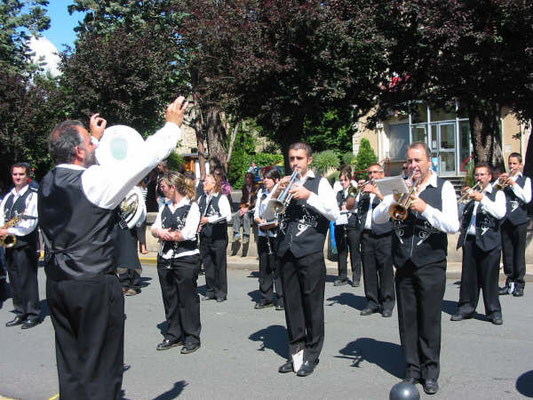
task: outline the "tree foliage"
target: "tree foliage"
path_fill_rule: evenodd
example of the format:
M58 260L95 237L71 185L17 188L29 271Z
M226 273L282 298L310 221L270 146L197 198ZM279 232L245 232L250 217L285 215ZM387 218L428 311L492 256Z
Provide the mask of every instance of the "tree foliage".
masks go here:
M378 158L373 149L368 139L362 138L360 144L359 151L356 157L354 164L354 173L361 179L366 178L367 174L366 171L370 165L374 164L378 162Z

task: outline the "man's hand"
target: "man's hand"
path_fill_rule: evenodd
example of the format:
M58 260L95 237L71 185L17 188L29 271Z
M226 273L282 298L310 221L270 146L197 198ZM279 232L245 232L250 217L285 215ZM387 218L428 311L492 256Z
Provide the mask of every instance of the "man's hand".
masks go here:
M97 114L94 114L90 117L89 128L91 136L95 137L99 141L103 135L105 129L107 124L107 121L99 116L99 113L95 113Z
M8 234L8 229L0 229L0 239L4 239L9 233Z
M306 188L302 185L295 183L291 188L289 191L290 194L292 194L294 199L299 200L307 200L310 196L312 192Z
M411 202L410 209L417 212L422 213L424 212L427 206L427 204L425 201L413 194L411 196Z
M180 126L182 125L185 112L187 108L188 104L183 96L179 96L176 100L167 107L166 114L166 122L170 122Z
M475 201L481 201L484 196L482 192L476 191L472 191L474 192L470 193L469 198L474 200Z
M242 207L244 208L240 208L239 211L239 215L242 216L248 212L249 210L249 208L247 207Z

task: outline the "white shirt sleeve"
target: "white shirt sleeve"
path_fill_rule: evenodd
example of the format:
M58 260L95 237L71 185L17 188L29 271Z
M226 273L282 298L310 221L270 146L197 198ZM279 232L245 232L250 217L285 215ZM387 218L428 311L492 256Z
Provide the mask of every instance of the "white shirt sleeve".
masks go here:
M523 188L521 187L517 184L512 185L511 187L516 196L526 204L530 202L532 197L531 186L531 181L529 177L526 177L524 186Z
M497 191L495 198L495 201L491 201L487 196L483 196L480 202L480 204L485 211L489 214L498 219L502 219L506 214L506 201L505 194L501 191Z
M254 221L256 218L260 218L260 211L262 203L263 202L262 197L263 189L259 189L257 193L257 198L254 210Z
M117 169L114 165L101 166L103 165L94 165L88 168L82 175L82 185L84 192L89 200L94 204L102 208L111 209L117 207L129 191L134 186L157 165L157 163L164 159L173 151L182 135L181 129L175 124L168 122L160 130L153 135L147 138L144 145L134 157L131 157L131 161Z
M155 233L162 228L161 219L162 212L164 208L165 207L160 207L155 220L153 224L152 225L151 230L152 236L157 237L157 236Z
M231 208L227 196L222 194L223 193L219 193L218 206L220 211L220 215L215 215L208 217L208 222L211 223L218 220L223 217L225 218L227 222L230 222L232 218L231 213Z
M442 193L441 197L442 205L442 211L433 207L428 204L425 211L421 215L428 220L429 223L435 228L446 233L456 233L460 227L458 216L456 193L451 182L445 181L442 187Z
M390 217L389 210L390 206L395 202L392 194L391 194L384 197L384 198L373 211L372 215L372 219L375 224L382 224L388 222Z
M196 202L192 202L189 212L186 219L185 225L181 231L183 236L183 240L191 240L195 239L200 221L200 213L198 205Z
M335 221L339 217L340 213L339 208L337 204L336 195L326 178L321 178L319 183L318 194L313 193L312 192L306 203L320 213L330 221Z

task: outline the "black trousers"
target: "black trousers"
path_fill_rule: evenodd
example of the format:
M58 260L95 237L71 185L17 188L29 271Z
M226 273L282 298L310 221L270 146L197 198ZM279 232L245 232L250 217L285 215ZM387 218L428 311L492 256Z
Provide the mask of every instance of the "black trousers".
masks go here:
M157 269L161 288L166 320L168 324L168 328L165 338L173 341L181 339L184 344L199 344L201 327L200 316L200 304L199 297L197 293L197 281L199 269L199 255L194 256L187 256L170 260L165 260L158 256Z
M278 246L276 238L274 237L269 238L265 236L259 236L257 244L259 261L259 289L261 294L261 298L267 302L271 303L274 299L274 288L279 302L281 305L283 301L283 291L281 283L280 270L280 262L276 253ZM271 254L269 254L269 242L270 244Z
M446 275L446 260L417 267L409 261L397 268L395 277L399 323L400 338L407 365L406 378L438 379L440 366L441 330L441 307L445 289Z
M368 302L367 307L372 309L393 310L395 305L394 280L392 257L392 233L381 235L376 235L369 231L363 231L361 235L361 253L364 275L364 283L365 295Z
M482 250L476 245L474 236L469 235L465 241L463 247L463 255L461 281L458 312L462 314L470 314L474 312L478 304L480 289L483 291L483 298L486 316L489 316L495 312L501 313L501 306L499 300L498 288L500 256L501 251L500 246L490 251L486 252Z
M141 276L139 270L133 269L126 269L125 271L118 274L119 280L123 289L133 289L139 291L140 289L140 280Z
M324 298L326 271L323 251L297 258L289 251L281 258L281 276L285 305L285 313L289 342L289 352L291 356L304 348L304 359L313 362L318 360L324 341Z
M38 268L38 263L37 250L36 246L28 245L26 246L9 248L5 250L6 256L7 269L11 288L13 304L17 316L32 320L40 319L40 309L37 274Z
M87 279L56 281L47 278L46 294L51 318L55 331L56 355L59 380L60 399L67 400L119 399L121 390L123 371L124 337L124 299L118 278L114 275L99 275L93 278Z
M525 284L526 263L525 258L527 228L528 224L526 223L514 226L507 220L501 225L501 238L503 257L504 272L507 277L507 282L514 282L517 288L524 288Z
M200 250L205 272L206 288L206 296L211 298L222 299L226 299L228 290L227 283L227 256L226 252L228 241L227 235L225 238L215 239L214 238L202 237L200 244Z
M350 253L350 259L352 271L352 280L357 283L361 278L361 266L360 243L360 239L361 231L356 229L348 228L344 225L339 225L335 227L335 239L337 244L338 258L338 276L340 280L347 280L347 262L348 250Z

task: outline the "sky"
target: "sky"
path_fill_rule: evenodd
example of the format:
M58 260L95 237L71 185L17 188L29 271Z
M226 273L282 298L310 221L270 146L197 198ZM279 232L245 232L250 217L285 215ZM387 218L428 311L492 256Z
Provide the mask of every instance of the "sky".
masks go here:
M32 38L30 45L36 54L36 58L43 56L47 63L47 67L53 75L58 75L57 65L60 59L57 55L58 51L62 51L66 49L65 45L73 46L76 36L74 29L83 16L83 13L76 13L71 16L68 12L68 5L72 4L74 0L49 0L49 4L47 8L47 14L51 19L50 28L42 33L42 37L36 40Z

